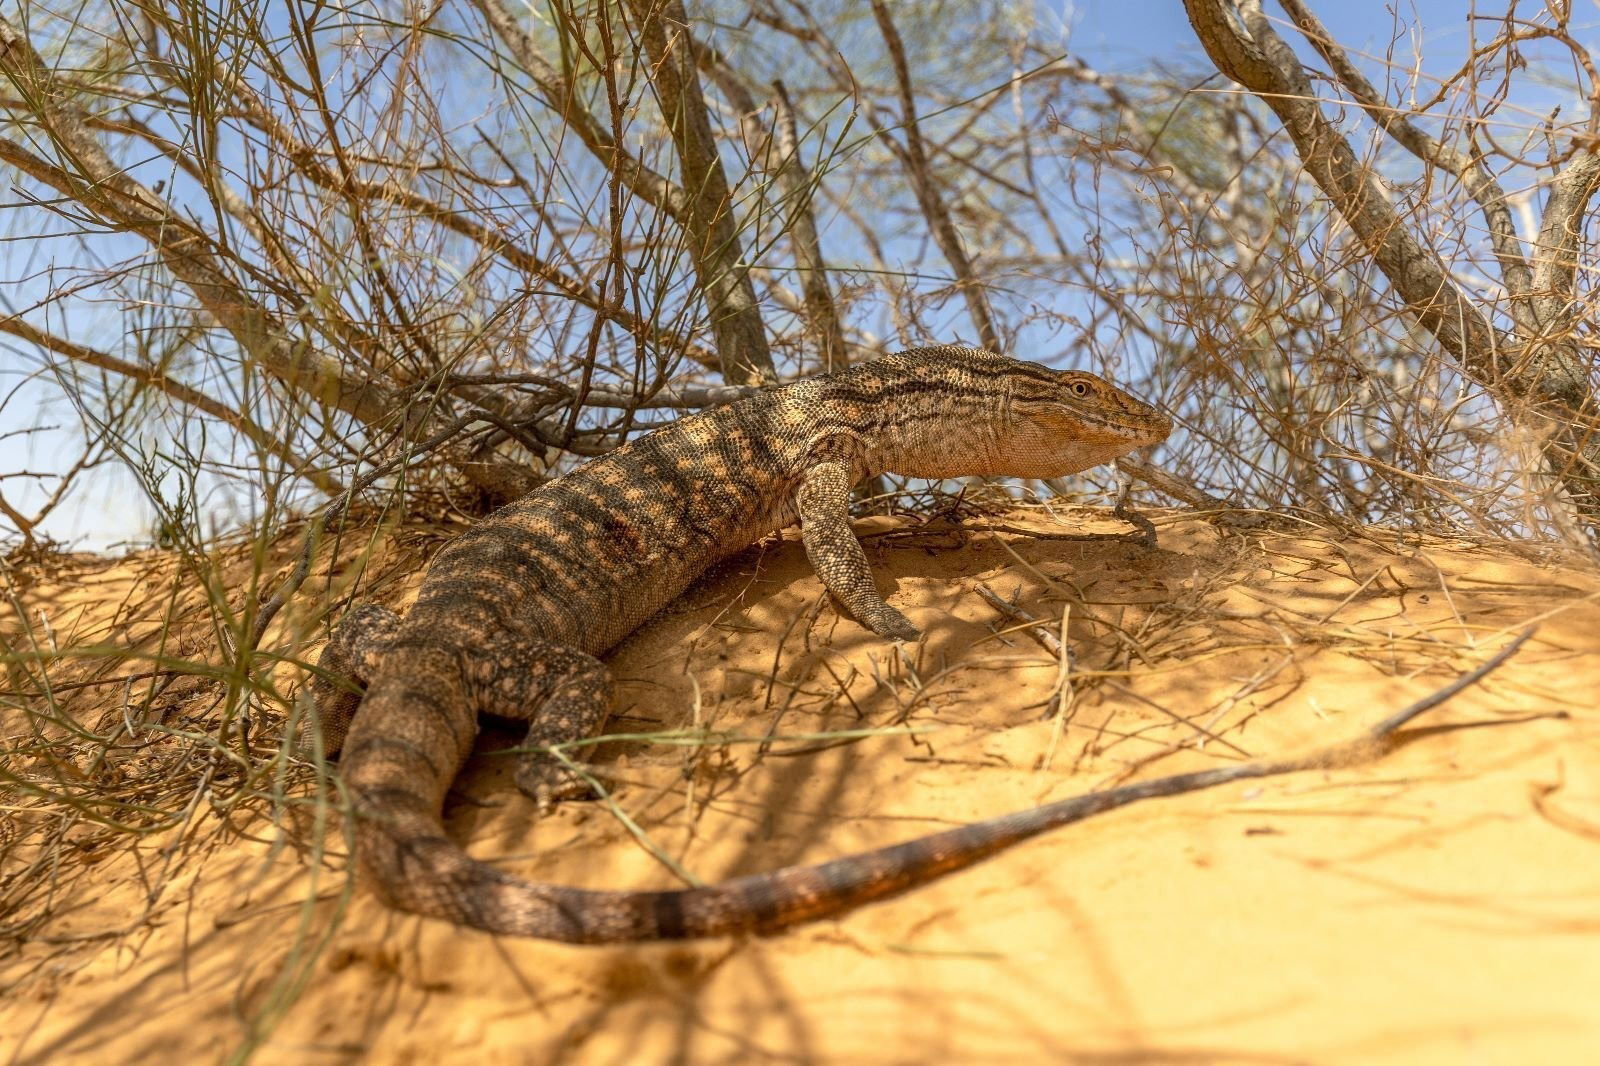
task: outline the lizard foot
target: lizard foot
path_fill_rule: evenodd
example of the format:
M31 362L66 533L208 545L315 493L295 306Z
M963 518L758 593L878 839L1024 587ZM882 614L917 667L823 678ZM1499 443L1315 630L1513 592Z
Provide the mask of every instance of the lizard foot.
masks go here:
M592 779L604 776L588 766L580 764L576 770L547 757L535 757L521 761L515 773L515 782L519 790L535 802L541 816L548 816L558 803L569 800L584 800L598 798L595 788L582 774L587 773Z

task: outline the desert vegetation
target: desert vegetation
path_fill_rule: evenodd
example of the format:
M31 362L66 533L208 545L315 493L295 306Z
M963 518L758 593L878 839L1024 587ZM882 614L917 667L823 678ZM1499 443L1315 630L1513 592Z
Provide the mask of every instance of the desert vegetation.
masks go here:
M548 0L350 0L346 4L28 0L0 12L0 218L0 570L11 608L0 634L7 681L0 705L0 958L59 932L61 856L162 842L146 895L152 907L192 849L252 818L337 843L342 828L336 768L304 753L304 664L350 601L394 594L437 543L505 502L681 414L912 346L957 342L1099 373L1171 412L1179 428L1163 447L1120 464L1138 499L1215 517L1226 528L1453 539L1592 568L1600 527L1593 197L1600 185L1600 91L1594 19L1565 2L1442 5L1360 19L1317 0L1185 0L1187 39L1173 55L1132 64L1075 36L1070 12L1014 0ZM862 513L953 519L1014 504L1054 506L1117 491L1117 474L1103 468L1051 484L878 484L861 498ZM74 550L114 546L132 568L81 632L60 628ZM317 951L289 959L251 1006L236 1053L250 1054L305 987ZM1114 641L1109 673L1155 659Z

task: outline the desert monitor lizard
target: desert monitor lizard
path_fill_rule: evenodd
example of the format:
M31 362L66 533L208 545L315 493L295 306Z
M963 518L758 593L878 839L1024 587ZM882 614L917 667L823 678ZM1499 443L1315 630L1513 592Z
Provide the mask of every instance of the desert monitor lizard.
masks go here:
M673 891L595 891L523 881L469 857L445 832L441 813L447 791L473 747L480 712L526 721L529 748L567 743L598 734L611 708L608 671L598 658L684 590L709 565L798 520L806 553L820 579L856 620L884 638L915 640L917 629L880 596L847 514L851 487L882 472L933 479L985 474L1047 479L1079 472L1169 436L1170 418L1093 374L1057 370L965 347L929 347L894 354L827 377L805 380L674 422L550 482L478 524L439 551L405 620L374 604L353 608L334 631L313 682L326 750L338 752L357 817L355 858L370 885L397 908L489 931L577 942L612 942L771 931L903 891L1057 825L1050 806L1007 815L848 858ZM515 773L518 786L545 809L559 799L588 793L585 781L547 753L524 754Z

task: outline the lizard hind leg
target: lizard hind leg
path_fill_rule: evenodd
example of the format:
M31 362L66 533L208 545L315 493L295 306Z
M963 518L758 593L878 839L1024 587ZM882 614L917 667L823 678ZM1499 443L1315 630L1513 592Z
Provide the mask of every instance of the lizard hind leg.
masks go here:
M363 698L363 692L400 625L400 619L393 611L380 605L364 603L353 607L335 627L317 662L317 671L310 682L325 753L334 754L341 750L352 720Z
M591 798L594 790L582 771L583 748L563 752L566 761L542 749L588 739L599 733L611 709L611 684L609 671L599 660L576 649L539 638L501 637L482 653L472 657L468 669L480 712L525 722L528 730L515 774L517 787L537 803L541 814L547 814L561 800Z

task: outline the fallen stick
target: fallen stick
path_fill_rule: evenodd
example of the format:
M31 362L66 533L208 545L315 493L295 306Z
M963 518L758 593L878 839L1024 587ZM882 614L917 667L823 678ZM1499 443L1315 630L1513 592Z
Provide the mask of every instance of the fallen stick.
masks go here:
M1348 765L1377 757L1398 729L1483 679L1509 659L1535 634L1532 626L1479 667L1372 726L1360 736L1302 755L1163 777L1095 792L983 820L868 852L819 864L736 879L700 891L734 895L798 877L820 888L810 896L808 909L786 911L781 921L755 926L757 932L774 932L803 920L839 914L862 904L895 896L955 870L966 868L1017 843L1043 833L1134 802L1194 792L1237 781L1278 775L1301 770Z

